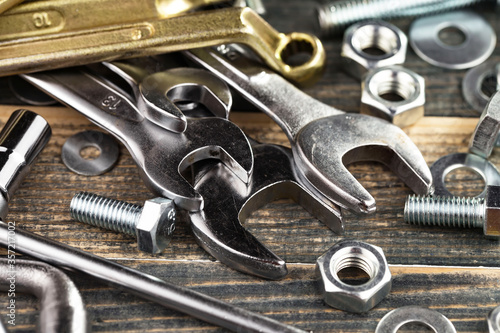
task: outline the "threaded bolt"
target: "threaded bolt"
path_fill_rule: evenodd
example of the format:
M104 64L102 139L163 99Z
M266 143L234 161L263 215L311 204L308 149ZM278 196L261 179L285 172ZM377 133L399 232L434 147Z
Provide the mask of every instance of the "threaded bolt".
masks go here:
M153 253L159 253L167 246L171 239L175 226L175 207L172 200L164 198L156 198L146 201L143 207L122 201L108 198L91 193L85 192L79 192L73 198L70 204L70 215L76 221L122 233L137 237L138 243L138 248L143 251Z
M360 21L370 19L391 19L403 17L435 14L446 11L454 10L473 5L481 2L493 0L417 0L411 1L389 0L345 0L341 1L335 1L316 7L319 27L321 35L328 36L340 33L348 26Z
M444 226L458 228L483 228L484 234L490 236L500 236L500 186L487 186L486 194L485 198L469 197L416 196L416 195L409 196L406 201L404 211L404 221L411 224L424 225Z

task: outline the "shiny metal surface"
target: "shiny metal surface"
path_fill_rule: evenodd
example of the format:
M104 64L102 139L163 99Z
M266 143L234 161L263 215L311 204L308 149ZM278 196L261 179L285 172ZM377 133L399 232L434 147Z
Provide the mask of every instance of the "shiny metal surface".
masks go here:
M14 272L8 259L0 258L0 290L8 291L13 277L15 282L15 288L16 292L27 293L32 294L38 298L40 311L37 332L50 333L81 333L90 332L90 326L87 318L85 306L79 292L74 283L70 280L68 276L58 269L45 263L30 260L15 258Z
M202 104L216 116L227 119L232 105L232 94L225 83L209 72L193 68L174 68L166 71L149 74L139 67L125 63L114 62L103 64L126 80L134 91L139 108L144 111L145 116L157 125L174 132L182 132L186 130L187 124L186 118L179 106L174 103L180 102L193 102Z
M291 143L297 171L309 184L331 200L341 206L357 212L369 213L375 211L375 200L353 176L344 165L357 161L377 161L388 165L415 193L426 194L432 192L432 178L428 167L419 150L404 132L396 126L383 120L365 115L345 113L311 98L279 76L241 56L234 55L229 59L209 49L197 49L184 53L188 58L219 76L256 106L272 118L283 130Z
M500 306L498 306L492 310L488 315L487 320L489 333L496 333L500 332Z
M63 162L68 169L80 175L93 176L99 175L107 172L115 165L118 160L119 154L119 146L113 138L107 134L102 132L89 130L77 133L66 140L62 147L61 156ZM83 157L80 152L86 147L94 147L99 151L99 155L94 159L88 159Z
M500 72L497 66L499 64L495 61L488 61L468 70L463 79L462 84L462 94L469 105L476 111L482 113L490 98L482 90L482 85L485 79L492 77L497 78Z
M489 161L477 155L464 153L454 153L441 157L432 164L430 168L434 182L434 189L435 187L434 195L441 196L452 196L454 195L447 190L445 183L445 177L454 170L460 168L465 168L473 170L481 176L484 180L486 185L493 185L497 186L500 185L500 173L496 167ZM480 194L476 196L481 198L485 196L486 192L486 188Z
M274 320L243 309L189 289L173 285L155 277L85 252L23 230L16 227L16 252L22 253L41 260L53 265L84 273L127 292L174 310L182 312L212 324L224 327L235 332L305 332L299 329L278 322ZM0 221L0 245L8 247L8 225Z
M170 242L175 229L176 211L172 200L160 197L147 200L143 207L125 202L108 198L91 193L85 192L79 192L73 196L70 205L70 216L77 221L137 237L138 249L145 252L155 254L162 252Z
M405 204L404 217L405 222L413 224L424 225L430 225L461 228L479 228L483 229L483 233L491 238L496 238L500 237L500 221L498 218L500 210L500 186L487 185L484 198L480 197L455 197L427 196L423 197L419 196L409 196Z
M291 198L337 233L343 233L343 223L340 209L314 190L307 188L307 182L304 184L296 173L291 150L282 146L266 144L254 144L254 170L250 184L244 184L220 164L208 170L202 170L195 183L195 188L205 199L205 210L189 213L191 228L194 235L201 247L223 263L237 270L269 279L281 279L287 274L286 262L268 249L243 227L246 218L259 208L272 201L284 198Z
M436 311L416 306L404 306L391 311L382 318L377 326L375 333L395 333L404 325L410 323L418 323L426 326L437 333L456 333L456 330L450 320L443 315Z
M221 161L244 182L248 182L253 168L253 157L250 145L245 135L237 126L225 119L215 118L186 119L186 130L181 133L176 133L159 126L148 118L148 113L137 106L133 98L112 87L101 79L81 69L67 69L41 73L23 75L27 80L65 104L77 110L121 141L128 149L139 168L143 180L154 194L172 199L178 207L191 211L195 211L203 208L203 199L181 175L182 171L195 162L206 159L217 159ZM186 84L197 84L196 77L188 75L185 79ZM166 97L164 103L168 102Z
M321 76L324 69L326 56L322 43L317 37L306 33L296 32L285 34L277 31L250 8L225 8L187 13L186 9L193 8L192 1L181 1L189 6L178 6L180 1L163 1L147 0L143 1L125 0L118 8L113 0L99 1L97 6L93 0L60 1L56 0L32 2L19 6L0 17L0 75L9 75L82 65L104 61L151 55L202 47L213 46L225 43L242 43L253 49L268 66L293 82L306 85L317 81ZM288 63L291 56L307 52L308 58L304 63L294 64Z
M28 173L35 158L47 143L51 135L51 130L46 120L42 117L31 111L21 109L14 112L10 117L0 133L0 218L4 219L7 214L8 210L7 204L14 192L19 186L23 177Z
M478 14L468 11L457 11L417 19L411 24L409 35L410 43L414 51L424 60L435 66L452 69L464 69L476 66L482 63L490 56L494 49L496 44L496 36L495 32L488 22ZM440 40L439 33L446 28L452 28L457 29L463 33L465 37L464 42L458 45L449 45Z
M389 66L373 70L367 74L362 84L362 91L360 113L366 114L384 119L400 127L405 127L413 124L424 116L425 92L425 82L423 77L410 70L400 66ZM389 100L383 96L387 94L394 94L402 98L400 101Z
M356 78L361 80L366 73L377 68L394 65L403 64L406 58L408 40L405 34L397 27L387 22L381 21L364 21L348 28L344 34L341 51L342 60L344 64L343 69ZM366 51L370 49L376 49L383 52L379 55L370 54Z
M482 113L469 143L469 151L474 154L487 158L491 155L493 149L496 145L497 140L500 129L500 92L498 92L492 96Z
M384 298L389 294L392 286L392 276L386 259L382 249L377 246L355 240L345 240L337 243L317 259L316 269L321 278L321 282L322 292L326 303L334 308L350 312L358 313L367 312L375 306ZM348 284L340 280L338 273L342 270L348 268L357 268L364 271L369 276L369 280L365 283L358 285Z

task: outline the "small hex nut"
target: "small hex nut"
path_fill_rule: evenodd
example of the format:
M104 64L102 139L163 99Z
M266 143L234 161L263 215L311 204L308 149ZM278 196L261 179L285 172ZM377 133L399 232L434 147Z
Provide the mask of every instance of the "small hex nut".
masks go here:
M496 238L500 237L500 186L490 185L486 187L485 204L485 217L483 227L484 234L489 237Z
M175 206L172 200L165 198L160 197L148 200L147 200L144 205L136 227L136 231L139 250L154 254L162 252L170 242L175 228L176 211Z
M366 73L376 68L394 65L403 64L405 60L407 50L408 40L405 34L397 27L389 23L382 21L365 21L353 25L347 29L344 35L341 51L341 57L344 64L343 68L351 75L360 80ZM379 54L371 54L369 50L377 50Z
M500 129L500 92L498 92L493 95L484 109L469 143L469 151L484 158L488 158L491 154L495 146Z
M359 112L387 120L400 127L405 127L413 124L424 116L425 94L425 82L424 78L412 71L400 66L390 66L379 68L367 74L362 84L361 105Z
M354 240L348 240L337 243L324 254L317 259L316 269L321 278L325 302L332 307L342 310L351 312L360 313L368 311L381 301L390 292L392 284L392 278L387 261L381 248L370 244ZM360 285L352 285L342 282L338 276L338 272L349 267L358 268L366 272L370 277L369 281Z

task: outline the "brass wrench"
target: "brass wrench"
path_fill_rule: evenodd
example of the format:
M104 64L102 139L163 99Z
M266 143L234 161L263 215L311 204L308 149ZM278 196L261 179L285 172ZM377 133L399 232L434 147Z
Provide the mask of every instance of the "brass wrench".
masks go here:
M249 184L244 184L219 163L215 167L205 166L196 172L195 188L205 200L205 207L202 211L190 212L189 217L191 228L196 239L202 248L226 265L240 271L269 279L280 279L287 275L286 262L268 249L242 226L246 218L262 206L274 200L285 198L291 198L337 233L342 235L343 231L342 215L339 207L333 204L320 193L308 187L307 183L302 182L296 172L291 150L283 146L253 143L252 147L254 152L254 170Z
M386 121L362 114L349 114L322 103L304 93L273 72L243 56L235 47L219 47L228 57L212 49L199 49L183 52L187 57L218 76L225 81L252 103L272 118L286 134L291 144L297 171L310 185L339 205L357 212L366 213L374 212L376 208L374 199L344 166L357 161L377 161L389 166L415 193L426 194L433 192L431 173L420 151L406 134L398 127Z
M301 84L308 84L315 81L321 76L325 63L325 52L319 38L308 34L295 32L287 34L279 33L250 8L228 8L195 12L173 17L168 15L162 9L161 4L169 2L148 0L141 1L125 0L118 5L112 0L97 1L83 0L47 0L19 5L0 16L0 76L82 65L91 63L156 54L229 43L241 43L250 47L273 69L292 81ZM288 64L289 59L298 53L310 53L310 57L304 64L294 65Z
M219 159L244 183L248 182L253 169L253 157L250 145L245 135L237 126L225 119L216 117L206 118L186 119L186 129L181 133L172 131L164 126L141 106L150 102L137 88L135 97L130 96L116 87L110 82L84 68L73 68L46 72L22 75L25 79L61 102L77 110L99 126L111 133L127 147L138 167L143 180L154 194L172 199L179 207L192 212L203 208L203 199L182 176L181 172L195 162L206 159ZM222 107L229 109L232 101L226 85L220 80L203 81L203 75L186 70L183 82L179 83L179 69L175 80L168 82L157 82L164 90L162 103L174 109L173 102L167 98L168 92L186 84L204 85L213 92L224 91L217 98ZM150 82L151 90L156 91L156 86ZM204 99L200 98L194 101L203 104ZM161 80L168 80L170 75L164 75ZM149 88L142 86L142 93ZM143 100L141 105L137 100Z

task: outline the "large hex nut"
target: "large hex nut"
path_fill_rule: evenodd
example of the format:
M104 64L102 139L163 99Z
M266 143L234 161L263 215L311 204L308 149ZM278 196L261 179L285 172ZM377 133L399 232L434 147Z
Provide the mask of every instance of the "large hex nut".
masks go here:
M317 273L321 276L322 286L325 302L329 305L335 308L351 312L359 313L368 311L381 301L390 292L392 283L392 278L387 261L381 248L363 242L352 240L348 240L337 243L324 254L318 258L316 267ZM360 285L350 285L340 280L338 273L342 270L349 267L357 268L366 272L370 277L369 281Z
M138 247L141 251L152 253L159 253L163 251L169 243L175 228L175 221L176 213L175 206L172 200L165 198L160 197L148 200L147 200L144 205L138 222L137 223L136 228Z
M401 66L387 66L389 67L380 68L370 72L362 83L361 105L360 112L366 114L385 119L400 127L406 127L414 123L424 116L425 92L425 80L419 75Z
M488 158L492 152L495 146L500 129L500 92L498 92L493 95L484 109L469 143L469 151L484 158Z
M345 33L341 50L341 56L345 66L342 67L350 74L356 78L360 79L369 71L381 67L400 64L405 62L408 40L405 34L399 29L393 25L383 21L365 21L354 25L347 29ZM369 51L377 51L380 55Z

